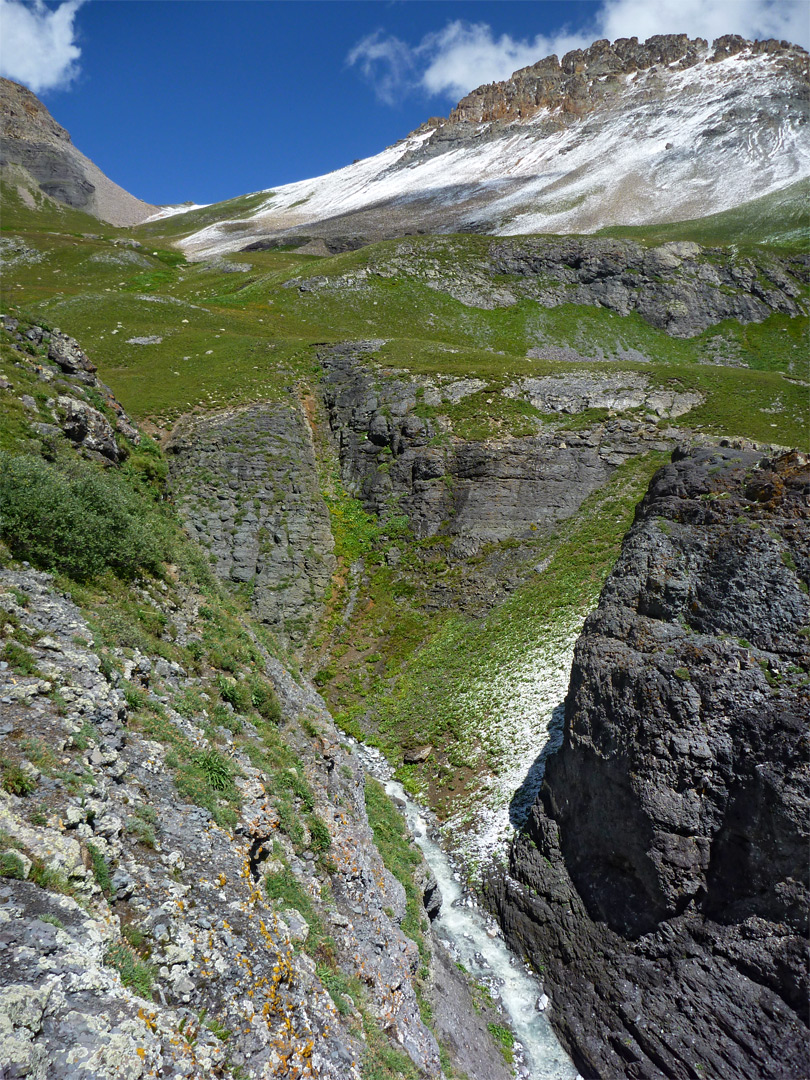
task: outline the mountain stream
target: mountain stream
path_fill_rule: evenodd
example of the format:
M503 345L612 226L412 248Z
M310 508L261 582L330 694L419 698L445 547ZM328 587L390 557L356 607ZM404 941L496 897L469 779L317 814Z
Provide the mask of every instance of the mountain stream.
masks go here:
M516 1036L514 1048L516 1075L527 1080L582 1080L557 1040L545 1011L550 1003L539 980L507 946L493 922L461 885L461 877L436 839L429 814L408 796L401 784L391 778L391 771L381 752L356 743L367 770L385 785L385 790L402 811L409 829L437 881L442 897L442 910L432 924L432 930L445 946L453 959L461 964L477 983L484 985L500 1003Z

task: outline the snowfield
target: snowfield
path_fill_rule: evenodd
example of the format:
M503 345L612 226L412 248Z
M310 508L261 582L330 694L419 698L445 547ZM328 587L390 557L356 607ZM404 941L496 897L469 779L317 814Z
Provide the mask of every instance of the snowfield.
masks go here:
M236 230L214 223L181 241L186 254L193 259L235 251L258 238L317 226L317 235L361 234L372 239L418 231L462 231L473 227L496 234L591 232L610 224L636 224L690 219L722 211L777 190L810 175L810 127L796 94L796 80L777 66L777 57L743 52L718 62L701 62L687 70L651 69L626 77L622 89L575 123L565 122L558 110L543 109L528 119L504 124L481 124L458 139L427 148L434 131L420 131L375 156L320 177L268 189L268 200Z

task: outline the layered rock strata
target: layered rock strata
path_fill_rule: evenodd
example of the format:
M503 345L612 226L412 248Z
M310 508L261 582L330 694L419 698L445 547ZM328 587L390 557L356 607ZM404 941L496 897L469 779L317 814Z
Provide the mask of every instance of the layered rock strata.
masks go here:
M414 279L471 307L490 309L510 306L527 299L549 308L572 304L605 308L624 316L636 313L652 326L674 337L689 338L730 317L742 323L761 322L776 312L794 317L807 314L807 287L810 281L807 257L780 258L770 255L749 256L687 242L671 242L652 248L630 240L580 237L570 238L522 237L487 241L483 249L458 251L442 240L402 241L394 247L371 254L368 266L334 278L323 276L291 279L286 285L304 292L357 292L373 288L377 280L401 277Z
M542 970L555 1007L554 1024L585 1078L667 1078L693 1076L790 1080L810 1074L807 1031L808 823L810 768L808 764L810 576L810 465L795 453L769 460L749 452L704 450L676 458L655 475L599 602L577 644L566 708L564 746L550 758L541 794L512 850L508 874L488 887L510 942Z
M574 514L587 496L605 483L614 467L645 450L671 448L672 440L651 421L617 420L582 431L544 432L534 436L470 441L452 436L450 423L442 415L442 407L481 391L483 384L473 379L450 380L444 384L422 383L402 372L372 366L370 355L375 342L333 347L321 354L324 367L323 391L332 429L338 442L343 483L347 490L362 499L368 509L383 517L405 513L417 538L441 534L453 537L451 553L461 556L473 554L485 544L510 539L529 539ZM437 415L424 417L425 405Z
M6 79L0 79L0 166L11 165L24 168L42 192L58 202L83 211L116 225L133 225L147 218L156 208L131 195L112 181L91 161L74 146L67 131L56 122L45 107L31 91L19 84Z
M172 486L185 521L215 558L216 571L222 578L251 586L254 614L288 640L300 644L323 609L323 600L336 565L328 511L319 491L319 481L310 431L302 412L290 403L267 403L182 422L166 448L170 456Z

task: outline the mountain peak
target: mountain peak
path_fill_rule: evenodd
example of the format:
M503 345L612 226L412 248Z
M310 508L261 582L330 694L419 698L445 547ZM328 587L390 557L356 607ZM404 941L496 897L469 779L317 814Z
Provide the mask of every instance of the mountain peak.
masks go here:
M131 225L145 220L156 208L129 194L111 180L89 159L75 147L68 132L56 122L44 104L28 89L21 84L0 77L0 166L14 166L25 171L22 175L25 182L18 185L34 191L38 190L53 199L116 225Z
M444 123L483 123L527 119L543 108L559 108L563 114L576 118L598 107L609 93L619 91L623 84L622 76L629 76L661 66L676 71L683 71L701 62L712 63L740 54L753 57L764 54L779 57L783 67L797 74L807 73L807 53L798 46L774 40L750 41L736 35L726 35L715 40L711 48L703 37L691 39L685 34L654 35L641 44L637 37L597 40L587 48L571 50L560 60L553 54L515 72L507 80L480 86L461 99Z
M371 241L415 232L587 233L611 226L673 222L715 214L787 188L809 175L810 143L806 115L809 55L800 47L779 40L749 41L736 35L720 36L710 47L705 39L660 34L640 44L637 38L596 41L586 49L543 58L504 81L481 86L460 100L447 119L431 118L402 141L374 156L324 176L276 187L250 217L210 225L182 242L189 256L202 256L236 250L279 237L345 238L353 235Z

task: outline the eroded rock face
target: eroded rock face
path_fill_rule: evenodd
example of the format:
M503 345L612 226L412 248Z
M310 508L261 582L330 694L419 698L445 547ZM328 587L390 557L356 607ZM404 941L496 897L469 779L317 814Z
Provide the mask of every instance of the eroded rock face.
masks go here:
M69 133L57 123L36 96L24 86L7 79L0 79L0 117L2 124L0 135L0 166L12 165L24 168L41 191L57 201L118 225L130 225L141 221L156 209L131 195L115 184L73 145Z
M321 698L307 683L297 684L279 662L265 655L266 671L280 699L284 737L294 750L331 844L328 876L309 852L296 851L280 829L269 777L232 739L228 751L242 802L234 828L216 826L209 811L181 797L166 760L170 746L138 732L126 705L125 689L164 702L201 684L177 664L156 656L116 654L123 670L104 673L83 615L44 572L2 570L0 574L0 607L30 633L39 674L23 676L0 667L0 742L4 758L19 765L37 784L34 798L0 790L0 824L4 846L18 862L19 874L0 877L0 1068L11 1076L81 1077L85 1080L133 1080L148 1074L208 1080L240 1066L247 1077L322 1077L331 1080L360 1080L364 1046L357 1036L357 1008L339 1012L317 973L315 960L295 947L309 934L309 925L297 910L281 910L266 894L264 876L278 871L278 851L331 937L331 947L342 968L362 982L375 1017L424 1076L441 1077L438 1046L420 1016L413 982L422 962L417 946L399 927L405 913L402 886L384 867L365 814L363 765L341 741ZM31 746L49 749L86 781L78 789L24 758ZM206 715L184 716L166 703L164 721L201 751L211 746L201 729ZM144 946L129 964L148 950L153 982L121 980L116 963L136 939ZM172 613L182 640L196 632L201 597L188 592ZM93 872L92 852L107 865L111 881L103 893ZM312 737L296 726L298 717L308 717ZM142 602L159 605L158 596L142 591ZM41 876L25 880L35 859ZM49 695L58 687L61 706Z
M320 614L326 589L336 566L328 511L320 494L314 451L304 415L290 403L266 403L185 423L174 434L169 447L172 485L183 517L216 558L216 573L237 583L252 583L254 614L296 644L304 640L313 620Z
M528 67L518 70L507 80L478 87L460 101L451 112L445 125L477 124L528 118L543 109L556 110L560 115L560 123L585 116L624 87L623 77L660 66L664 69L686 70L704 59L717 61L745 51L782 57L787 70L803 71L801 51L785 42L769 40L751 42L737 35L727 35L715 40L710 50L706 40L701 38L689 39L686 34L653 35L641 44L636 37L596 41L585 50L575 49L565 54L560 62L556 55L551 55Z
M493 239L483 250L458 253L440 238L418 243L408 240L370 255L369 266L334 278L319 276L291 280L285 284L305 292L358 292L373 286L376 278L409 277L468 306L487 310L514 305L527 299L549 308L570 304L607 308L623 316L636 313L652 326L674 337L690 338L731 317L742 323L761 322L776 312L794 317L806 314L807 306L803 297L810 275L806 257L750 256L688 242L673 242L650 248L630 240L595 237L530 237ZM570 349L561 353L559 359L583 359ZM642 353L627 353L627 359L647 359ZM541 356L555 355L541 348Z
M86 403L66 395L60 395L57 400L57 405L63 416L61 427L66 437L72 442L83 447L93 454L97 454L111 462L118 463L123 455L116 441L114 432L109 422L103 414Z
M87 457L103 464L119 464L127 458L129 453L127 442L137 446L142 437L108 386L98 378L96 366L74 339L55 328L50 331L6 316L0 319L4 340L20 353L21 361L35 371L40 382L59 392L40 406L29 394L31 411L39 415L34 427L38 434L48 440L57 439L63 436ZM90 404L88 398L94 401L100 408ZM119 440L116 434L124 436L124 440Z
M484 544L512 538L529 538L574 514L586 497L606 482L614 466L648 449L668 449L672 444L652 422L619 420L585 431L543 432L535 436L484 440L454 438L440 408L483 388L478 380L456 380L437 387L419 383L405 373L372 366L367 356L374 342L332 347L321 356L325 369L324 396L339 449L344 486L384 519L393 511L406 514L417 538L441 534L453 537L451 553L465 556L477 552ZM422 418L418 405L431 402L438 416Z
M810 1073L807 1030L808 824L810 768L808 764L810 573L810 466L796 453L768 461L751 452L703 450L674 461L655 475L613 572L577 646L566 705L565 743L549 763L540 798L512 852L509 878L489 886L508 935L544 972L556 1009L554 1021L585 1077L685 1077L699 1065L716 1078L798 1077Z

